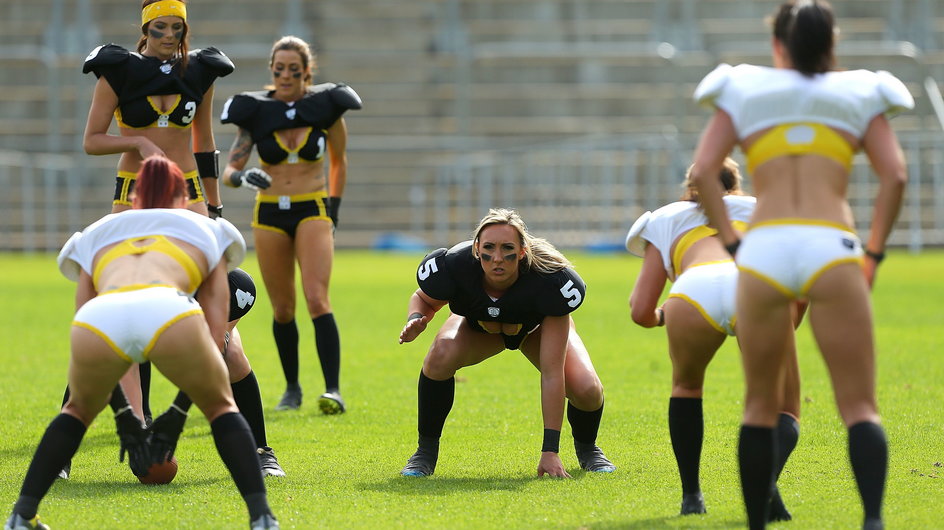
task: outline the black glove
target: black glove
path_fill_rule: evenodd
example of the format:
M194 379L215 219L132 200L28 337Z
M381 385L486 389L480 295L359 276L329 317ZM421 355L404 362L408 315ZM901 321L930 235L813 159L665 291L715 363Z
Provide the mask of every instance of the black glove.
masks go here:
M327 197L326 204L327 214L332 221L335 229L337 228L338 224L338 218L339 210L342 198L340 197Z
M151 458L154 463L162 463L168 461L172 458L185 423L187 415L175 406L171 406L168 410L156 418L148 429L148 442Z
M271 176L261 169L257 168L251 168L246 170L234 171L229 178L231 184L235 187L245 186L255 190L262 190L270 187L272 180Z
M116 414L115 419L120 445L119 461L123 463L126 451L128 455L129 465L134 475L139 477L146 475L151 464L151 457L147 437L147 432L142 426L141 420L132 412L131 408L127 407Z

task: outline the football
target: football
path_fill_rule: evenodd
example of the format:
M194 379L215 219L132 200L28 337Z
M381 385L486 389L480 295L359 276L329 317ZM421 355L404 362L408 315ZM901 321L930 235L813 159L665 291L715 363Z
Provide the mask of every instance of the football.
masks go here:
M177 474L178 468L176 457L171 457L170 461L166 461L162 463L156 463L151 465L146 475L137 477L142 484L166 484L171 482Z

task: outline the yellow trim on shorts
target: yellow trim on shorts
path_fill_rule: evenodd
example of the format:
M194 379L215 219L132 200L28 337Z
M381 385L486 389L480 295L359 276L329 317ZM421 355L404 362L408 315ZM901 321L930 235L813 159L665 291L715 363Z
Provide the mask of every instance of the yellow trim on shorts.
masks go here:
M113 205L118 205L133 206L128 196L129 194L131 182L137 178L137 173L128 171L117 171L117 178L121 183L122 187L118 199L113 199ZM185 180L192 181L196 193L196 197L192 199L188 199L188 203L192 204L205 202L205 198L202 183L197 170L193 170L184 173Z
M819 226L834 228L856 235L854 231L844 224L826 220L819 219L799 218L778 218L754 223L749 226L748 231L757 228L765 226L790 225Z
M148 361L150 352L153 347L164 331L172 325L184 318L195 315L202 315L203 313L202 309L194 309L182 313L173 318L168 321L157 330L155 332L151 340L142 352L142 358Z
M119 357L128 362L133 364L135 361L125 353L105 334L95 327L83 322L73 320L71 324L76 327L86 329L92 332L104 341Z
M842 258L829 262L816 271L802 286L800 292L804 296L815 282L823 274L828 270L836 266L848 263L856 263L861 266L863 263L863 258L860 256L856 256L852 257L848 257Z
M678 298L687 302L692 305L713 328L723 334L728 335L727 331L709 316L702 306L693 299L686 295L681 293L671 293L667 298Z
M754 142L746 154L749 172L753 173L757 167L771 160L782 156L815 155L830 159L838 163L848 171L851 167L854 154L853 148L841 135L831 128L821 123L799 122L778 125L770 129ZM812 136L808 142L800 143L800 138L789 139L788 134L801 128L812 130Z
M108 294L120 293L159 287L178 289L170 284L143 284L137 283L135 284L131 284L100 292L98 296L102 296Z
M771 286L789 299L794 299L798 298L798 295L785 286L768 276L756 270L741 265L737 265L740 272L745 272Z
M708 265L712 265L735 262L733 259L725 259L721 260L708 261L694 264L689 266L689 270L693 268Z
M319 203L319 212L325 212L321 215L305 217L298 221L296 228L305 222L314 220L331 221L331 218L327 214L327 205L325 201L328 193L324 190L319 191L288 196L291 203L314 201ZM257 193L256 197L256 201L253 208L253 214L250 226L255 229L264 230L288 236L288 232L280 228L269 225L265 225L258 222L260 205L263 203L279 203L281 195L270 195Z
M288 196L291 203L314 201L320 198L323 199L327 197L327 192L324 190L302 194L290 195ZM256 198L256 202L269 203L278 203L283 195L274 195L257 193Z

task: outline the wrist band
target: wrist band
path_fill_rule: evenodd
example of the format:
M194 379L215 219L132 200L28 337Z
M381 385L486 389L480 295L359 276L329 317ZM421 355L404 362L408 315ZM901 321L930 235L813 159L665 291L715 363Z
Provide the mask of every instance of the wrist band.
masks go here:
M185 411L175 403L170 404L170 409L174 409L175 410L184 416L188 416L188 413Z
M664 309L662 308L657 308L658 316L659 317L657 326L661 327L665 325L665 320Z
M218 162L219 156L219 150L208 152L198 152L194 153L194 157L197 167L198 173L201 179L210 178L219 178L219 166Z
M425 315L419 312L413 312L415 313L411 313L408 317L407 322L409 322L416 319L424 317Z
M114 413L114 417L116 418L122 414L126 411L130 410L133 408L129 405L120 409Z
M880 264L885 258L885 252L876 252L866 249L863 253L870 258L875 261L876 265Z
M212 205L208 203L207 208L209 213L214 214L218 217L223 217L222 213L222 209L223 209L222 205Z
M559 453L559 446L561 431L552 429L544 429L544 435L543 439L542 452L550 452Z
M736 253L741 242L741 240L740 239L736 239L733 243L726 245L725 244L725 248L729 254L733 257Z

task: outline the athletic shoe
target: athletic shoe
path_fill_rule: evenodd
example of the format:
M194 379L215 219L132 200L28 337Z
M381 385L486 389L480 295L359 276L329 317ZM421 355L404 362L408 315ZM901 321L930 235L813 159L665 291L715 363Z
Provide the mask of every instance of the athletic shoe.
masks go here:
M269 476L281 477L286 476L286 474L279 464L272 448L267 446L263 447L257 448L257 452L261 470L264 477Z
M601 449L597 446L593 444L582 443L575 440L575 449L577 458L581 468L587 471L605 473L611 473L616 470L616 466L610 461L605 456Z
M280 528L279 523L272 514L265 514L250 522L250 530L276 530Z
M33 518L28 520L16 513L13 513L7 521L4 527L4 530L48 530L51 528L40 521L38 515Z
M699 492L687 494L683 494L683 498L681 504L680 515L701 514L705 514L706 510L702 493L703 492Z
M410 457L406 465L401 471L401 476L418 477L424 477L433 475L439 455L422 448L418 448L416 452Z
M63 479L69 479L71 471L71 458L63 467L58 474L58 478Z
M318 405L323 414L330 415L344 413L346 409L345 404L343 400L338 392L327 392L318 397Z
M792 520L792 517L783 502L779 490L775 485L770 499L768 513L768 522L787 521Z
M287 410L297 410L300 406L302 402L302 389L297 383L288 385L279 403L274 409L278 411Z

